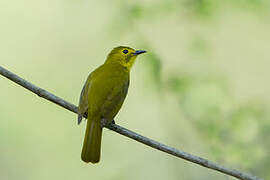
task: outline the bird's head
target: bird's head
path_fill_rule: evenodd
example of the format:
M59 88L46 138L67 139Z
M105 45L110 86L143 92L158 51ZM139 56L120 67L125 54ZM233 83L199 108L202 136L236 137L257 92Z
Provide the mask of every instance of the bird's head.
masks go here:
M135 60L138 55L147 52L144 50L135 50L132 48L124 46L121 46L114 48L109 54L105 62L106 63L118 63L127 68L130 70L135 61Z

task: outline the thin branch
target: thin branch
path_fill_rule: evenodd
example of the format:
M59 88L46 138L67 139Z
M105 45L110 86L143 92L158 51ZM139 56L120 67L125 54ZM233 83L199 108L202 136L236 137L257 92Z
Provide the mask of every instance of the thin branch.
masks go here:
M262 180L261 178L245 173L241 172L237 170L225 167L214 162L208 160L188 153L166 145L136 133L125 128L115 124L110 124L105 127L120 134L135 140L156 149L172 155L186 160L197 164L220 172L243 180ZM38 87L31 83L21 78L15 74L11 72L0 66L0 74L29 90L41 97L53 102L58 105L75 113L77 113L78 107L62 99L43 89Z

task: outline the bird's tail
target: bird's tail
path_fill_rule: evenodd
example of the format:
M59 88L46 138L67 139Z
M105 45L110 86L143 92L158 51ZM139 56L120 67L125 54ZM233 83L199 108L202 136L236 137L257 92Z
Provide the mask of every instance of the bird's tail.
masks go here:
M87 125L85 135L82 151L81 155L81 159L85 162L87 163L89 162L94 163L98 163L100 159L101 144L102 130L101 123L101 119L99 118L89 118L87 121Z

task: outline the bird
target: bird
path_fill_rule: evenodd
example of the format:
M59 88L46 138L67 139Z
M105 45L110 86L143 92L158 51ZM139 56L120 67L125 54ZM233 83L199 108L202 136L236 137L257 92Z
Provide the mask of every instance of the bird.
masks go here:
M120 46L114 48L108 55L104 63L93 71L89 75L82 89L79 100L78 113L78 124L80 124L83 118L87 116L87 122L84 140L82 149L81 156L82 161L89 163L98 163L100 160L101 147L102 131L104 124L115 123L114 118L122 106L127 94L130 80L130 72L133 65L138 55L142 54L147 52L144 50L135 50L132 48L125 46Z

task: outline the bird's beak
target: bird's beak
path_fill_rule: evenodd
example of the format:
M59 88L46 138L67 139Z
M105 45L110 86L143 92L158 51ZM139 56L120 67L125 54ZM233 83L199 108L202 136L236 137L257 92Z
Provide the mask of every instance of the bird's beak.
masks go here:
M148 52L144 50L137 50L133 53L133 55L137 55Z

